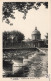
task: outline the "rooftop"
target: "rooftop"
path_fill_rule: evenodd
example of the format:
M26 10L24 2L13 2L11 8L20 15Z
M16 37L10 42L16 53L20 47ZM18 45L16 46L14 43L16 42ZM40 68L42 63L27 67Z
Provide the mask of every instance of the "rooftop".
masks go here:
M35 30L31 33L34 34L41 34L40 31L37 30L37 27L35 27Z

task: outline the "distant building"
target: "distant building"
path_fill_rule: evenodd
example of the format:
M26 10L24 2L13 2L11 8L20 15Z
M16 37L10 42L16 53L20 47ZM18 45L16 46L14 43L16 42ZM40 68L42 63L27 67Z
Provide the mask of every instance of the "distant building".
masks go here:
M41 35L40 31L37 30L37 27L35 27L35 29L32 33L32 40L40 40L41 39Z
M31 47L45 47L45 43L44 40L41 39L41 34L39 30L38 30L36 26L35 29L32 33L32 35L31 33L32 39L27 39L25 42ZM47 35L46 38L45 40L47 40Z

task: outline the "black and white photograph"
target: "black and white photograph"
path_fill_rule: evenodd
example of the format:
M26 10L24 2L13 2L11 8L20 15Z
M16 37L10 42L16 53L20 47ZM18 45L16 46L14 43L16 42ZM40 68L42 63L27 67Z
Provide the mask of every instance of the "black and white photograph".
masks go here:
M48 1L42 2L38 1L40 2L28 2L24 1L26 2L3 2L2 7L2 24L3 28L2 35L2 54L3 52L2 57L2 66L3 72L2 74L3 78L19 77L19 78L23 77L27 78L26 77L40 78L48 76L48 34L49 30L48 32L49 29L48 20L49 22L48 17L49 13L48 12Z

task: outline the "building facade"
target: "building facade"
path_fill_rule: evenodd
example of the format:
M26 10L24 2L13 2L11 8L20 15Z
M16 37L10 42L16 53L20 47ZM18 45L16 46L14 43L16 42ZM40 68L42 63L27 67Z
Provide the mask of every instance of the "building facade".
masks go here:
M35 27L35 29L32 33L32 40L40 40L41 39L41 35L40 31L37 30L37 27Z
M45 45L44 40L41 39L41 34L39 30L38 30L36 26L35 29L32 33L32 35L31 33L32 39L28 39L26 42L29 47L44 47Z

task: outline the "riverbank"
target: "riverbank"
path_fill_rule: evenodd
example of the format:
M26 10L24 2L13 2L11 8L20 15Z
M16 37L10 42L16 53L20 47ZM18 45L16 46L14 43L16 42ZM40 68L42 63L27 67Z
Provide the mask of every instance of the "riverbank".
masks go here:
M46 74L48 74L48 54L44 54L44 53L38 51L17 51L17 52L14 52L14 53L12 51L10 52L11 55L13 53L14 57L18 56L19 55L21 59L21 56L23 57L24 56L22 64L20 61L21 65L19 64L19 66L17 67L17 64L15 66L13 70L12 73L8 73L5 77L42 77L42 76L45 76ZM17 58L15 59L16 60ZM18 63L18 60L17 63ZM13 68L13 65L12 68ZM15 55L16 54L16 56ZM25 57L27 57L25 58ZM21 55L21 56L20 55ZM14 59L13 60L14 60ZM20 60L20 59L19 59Z

